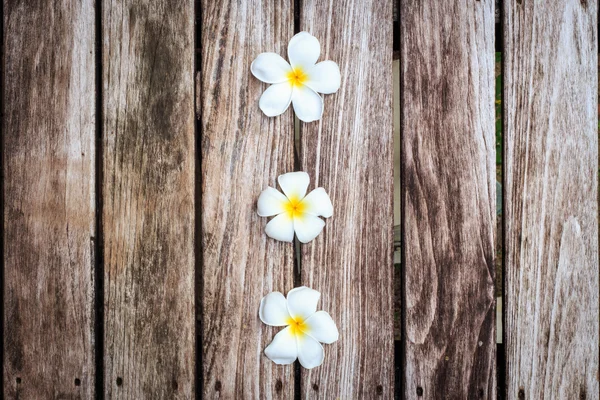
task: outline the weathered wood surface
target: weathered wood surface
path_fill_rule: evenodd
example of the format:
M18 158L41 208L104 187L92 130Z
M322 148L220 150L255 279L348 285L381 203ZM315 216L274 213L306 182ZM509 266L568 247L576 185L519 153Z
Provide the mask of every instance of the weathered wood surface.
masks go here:
M202 0L201 58L202 64L198 100L201 127L202 183L201 187L203 286L203 370L205 398L292 398L294 389L293 366L278 366L264 356L263 351L280 328L269 328L258 319L258 309L261 297L274 290L285 293L293 287L293 245L268 238L263 231L268 219L257 217L256 204L259 193L268 186L276 187L276 176L293 170L293 113L291 108L281 117L267 118L258 107L258 98L268 86L255 79L250 72L251 61L260 53L270 51L286 56L287 43L293 35L293 2Z
M314 370L303 370L301 388L302 398L391 398L393 394L394 351L393 346L393 223L392 190L393 186L392 55L392 1L361 1L347 0L335 2L305 0L301 2L299 28L316 36L321 42L321 60L331 59L339 64L342 80L338 93L324 96L324 115L322 121L301 125L301 169L310 173L311 188L321 186L330 194L334 208L333 217L328 219L323 232L313 242L302 246L301 274L302 283L322 292L320 307L330 313L341 332L339 342L325 346L325 363Z
M494 0L471 1L461 0L420 2L405 0L401 4L401 32L402 186L404 237L404 344L405 348L404 391L405 398L496 398L495 360L494 256L495 200L494 73Z
M94 296L95 175L94 6L92 0L76 1L65 0L54 2L4 1L4 91L3 150L5 208L3 216L4 230L4 397L9 398L90 398L94 396L95 375L94 352Z
M195 369L194 244L195 203L194 196L195 149L194 131L194 5L192 0L179 2L176 8L167 0L154 2L127 0L117 5L108 2L102 6L103 118L103 172L104 292L105 351L104 356L104 389L107 398L193 398Z
M507 375L507 399L562 398L597 399L599 395L598 370L598 213L597 40L597 1L565 1L552 0L543 3L504 1L504 57L505 207L505 319Z

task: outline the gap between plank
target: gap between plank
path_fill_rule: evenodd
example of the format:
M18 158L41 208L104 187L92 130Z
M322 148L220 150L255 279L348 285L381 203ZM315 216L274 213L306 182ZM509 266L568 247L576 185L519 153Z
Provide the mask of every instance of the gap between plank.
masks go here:
M501 317L502 329L502 343L497 344L496 359L497 389L497 397L500 399L506 399L506 349L505 345L506 341L506 283L506 254L505 225L504 216L506 211L505 174L506 163L503 156L506 154L505 127L505 98L504 94L505 58L503 51L504 47L504 9L503 0L498 0L496 4L499 18L495 26L495 50L501 53L501 70L500 74L502 83L502 87L500 91L502 130L502 151L501 156L502 164L500 182L502 194L501 207L502 211L500 215L501 220L500 225L496 222L496 234L500 236L502 260L501 261L501 280L502 284L501 289L502 313ZM498 321L496 321L496 329L498 329ZM498 230L498 225L503 228ZM498 308L498 304L496 304L496 309ZM498 282L497 276L495 281Z
M400 289L401 293L400 320L401 329L400 334L400 354L395 357L395 363L400 365L399 371L400 377L397 381L396 393L398 400L402 398L405 391L406 377L404 370L406 363L406 339L405 335L406 329L406 287L405 283L406 269L406 242L404 224L406 217L405 211L406 207L405 197L401 189L400 200L400 224L401 228L400 241L400 257L401 261L400 272ZM400 54L399 81L399 97L400 105L399 109L400 117L400 186L406 181L406 171L402 156L405 152L403 139L404 125L403 111L405 102L404 95L402 55L405 41L400 40L399 49ZM401 35L403 22L402 17L402 13L401 0L398 0L398 35Z
M4 371L4 281L4 217L5 213L4 204L4 135L4 117L5 113L4 104L4 78L5 66L4 31L4 3L0 9L0 32L1 38L0 46L1 58L2 56L0 71L0 160L0 211L2 215L0 226L0 296L1 300L0 305L0 331L2 334L2 342L0 345L0 371ZM0 399L4 394L4 377L3 375L1 386Z
M201 102L199 97L201 66L202 58L200 46L201 42L202 13L201 0L194 0L194 7L195 22L194 33L194 99L195 103L194 108L195 117L194 126L194 144L195 152L194 159L195 165L194 178L194 196L195 200L194 204L195 210L194 238L195 292L195 361L195 399L201 399L203 392L203 307L204 290L202 248L201 233L202 226L201 199L202 175L201 171L202 161L201 142L200 138L202 134L201 117Z
M103 99L102 76L103 72L102 53L102 1L97 1L95 9L95 62L96 118L95 122L96 142L95 177L96 196L95 201L96 208L95 237L91 238L91 244L94 257L95 327L95 385L96 399L104 399L104 272L103 233L103 131L102 123L103 119Z
M404 247L403 238L403 197L400 193L400 271L396 273L395 258L393 253L392 260L393 275L394 279L400 279L400 293L396 293L396 284L393 285L394 291L394 299L400 297L400 341L394 340L394 389L393 391L395 399L402 399L403 385L404 363L403 354L405 354L403 345L404 341L404 328L403 324L404 318L404 290L403 285L404 255L403 251ZM402 81L401 76L402 72L401 47L400 33L401 29L401 0L396 0L396 21L393 22L393 60L396 53L400 64L398 70L398 86L399 94L398 98L399 104L397 108L399 113L400 127L399 137L402 144L402 131ZM400 187L404 181L402 175L402 149L400 149ZM392 197L394 190L402 189L392 187ZM396 97L394 95L391 102L395 101ZM394 74L394 69L392 63L392 74ZM393 245L392 251L395 253L395 249ZM395 320L393 325L397 326ZM396 138L394 135L392 141ZM391 105L394 109L394 104ZM393 145L394 149L397 147Z

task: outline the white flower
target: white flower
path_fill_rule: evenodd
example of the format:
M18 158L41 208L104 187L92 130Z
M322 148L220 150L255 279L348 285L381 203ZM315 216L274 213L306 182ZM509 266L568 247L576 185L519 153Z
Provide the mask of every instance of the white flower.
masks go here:
M258 79L266 83L272 84L262 95L259 102L260 109L269 117L277 116L285 112L291 103L298 118L305 122L309 122L321 119L323 112L323 100L318 93L329 94L336 92L340 86L341 79L338 65L332 61L324 61L316 63L320 55L320 45L318 39L306 32L300 32L291 39L288 46L289 65L279 54L269 52L260 54L253 62L251 66L251 72Z
M285 195L270 186L260 194L257 204L259 216L265 217L276 216L266 224L265 232L269 237L282 241L293 242L294 231L300 242L307 243L319 235L326 223L319 216L327 218L333 216L333 208L330 198L323 188L318 188L305 195L310 181L307 172L292 172L278 176L278 182Z
M297 358L304 368L310 369L321 365L324 359L324 350L321 343L330 344L338 340L339 334L335 323L326 311L316 311L317 305L320 295L318 291L303 286L289 291L286 299L281 292L271 292L261 300L259 314L261 321L270 326L288 326L276 334L272 342L264 350L266 356L277 364L292 364Z

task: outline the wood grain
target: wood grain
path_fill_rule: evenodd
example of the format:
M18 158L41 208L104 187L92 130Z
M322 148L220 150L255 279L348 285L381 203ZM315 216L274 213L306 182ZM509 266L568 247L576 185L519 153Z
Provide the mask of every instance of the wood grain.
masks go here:
M3 152L5 206L3 215L4 231L4 396L11 399L90 398L94 396L95 374L94 347L94 280L95 182L94 3L90 0L78 1L65 0L53 2L31 1L4 1Z
M495 218L494 58L494 0L415 1L403 0L401 4L401 56L402 168L404 291L404 344L405 348L404 397L434 399L449 398L490 399L496 397L495 360L494 238Z
M258 319L258 309L261 298L272 290L287 293L293 286L293 245L268 238L263 231L268 220L256 215L256 202L260 192L268 186L276 187L276 176L293 170L293 115L291 108L280 117L266 118L257 106L260 96L267 87L251 75L250 64L259 53L270 51L286 56L287 43L293 35L293 10L291 1L250 1L202 0L200 105L201 127L202 183L201 187L203 282L203 370L205 398L294 398L293 366L278 366L264 356L263 351L280 328L272 329Z
M504 57L505 205L505 317L507 376L507 399L562 398L595 399L599 398L598 367L598 284L598 150L597 1L564 1L552 0L543 3L504 1Z
M194 5L192 0L179 2L176 8L168 1L126 0L117 5L107 2L102 6L103 108L103 207L105 278L104 317L105 324L104 385L106 398L190 398L194 396L195 343L194 268L194 174L195 168L194 141Z
M302 246L301 282L321 292L320 308L331 314L340 331L340 340L332 345L325 345L325 360L322 366L302 373L301 398L392 398L394 357L393 338L393 199L392 40L392 1L323 1L303 0L300 12L300 29L314 34L321 42L321 60L332 60L339 64L343 83L336 94L324 96L324 115L321 121L301 125L301 169L310 173L311 188L322 186L331 196L335 214L329 219L323 233L312 242Z

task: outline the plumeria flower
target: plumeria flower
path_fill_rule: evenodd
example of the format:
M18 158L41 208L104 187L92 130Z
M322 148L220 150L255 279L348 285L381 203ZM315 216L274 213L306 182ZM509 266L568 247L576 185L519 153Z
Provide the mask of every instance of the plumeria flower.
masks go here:
M267 223L265 231L268 236L277 240L288 242L293 242L294 232L301 243L308 243L319 235L325 225L324 220L320 216L327 218L333 216L333 208L330 198L323 188L316 188L307 195L306 194L309 183L309 175L305 172L292 172L278 176L278 182L285 195L270 186L260 194L258 201L258 215L264 217L276 216Z
M339 333L335 323L329 314L324 311L316 311L317 305L320 295L318 291L303 286L289 291L286 299L282 293L278 292L269 293L261 300L259 314L261 321L270 326L286 326L286 328L277 333L271 343L264 350L265 355L277 364L287 365L293 363L297 358L303 367L309 369L320 366L324 359L324 350L321 343L331 344L339 339Z
M300 32L291 39L288 46L288 52L289 64L278 54L270 52L259 54L251 66L251 72L258 79L266 83L272 84L262 95L259 102L260 109L269 117L277 116L286 111L292 102L295 113L299 119L305 122L309 122L321 119L323 112L323 100L318 93L329 94L334 93L339 89L341 80L339 66L334 62L329 60L316 63L320 55L320 43L315 37L306 32Z

